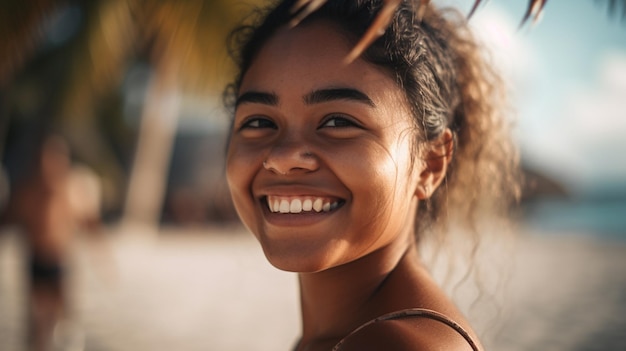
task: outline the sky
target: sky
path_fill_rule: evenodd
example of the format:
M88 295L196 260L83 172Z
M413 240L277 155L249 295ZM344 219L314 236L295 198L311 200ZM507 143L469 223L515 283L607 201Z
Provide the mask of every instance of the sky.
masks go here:
M619 22L619 16L609 16L607 1L587 0L549 0L541 18L537 23L519 28L528 0L491 0L484 3L470 22L476 32L493 50L494 60L510 83L510 91L516 114L516 127L515 134L521 148L523 161L528 166L560 181L572 192L582 194L602 190L619 188L626 194L626 20ZM449 0L439 2L453 5L466 12L473 2L469 0Z

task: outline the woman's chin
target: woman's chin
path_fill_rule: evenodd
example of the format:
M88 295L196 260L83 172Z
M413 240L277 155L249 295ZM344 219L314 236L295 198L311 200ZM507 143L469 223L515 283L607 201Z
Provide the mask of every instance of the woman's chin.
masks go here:
M322 255L306 254L283 254L271 252L267 252L270 250L264 250L266 258L272 266L280 270L288 272L301 273L316 273L334 267L333 263L329 261L327 257L318 257Z

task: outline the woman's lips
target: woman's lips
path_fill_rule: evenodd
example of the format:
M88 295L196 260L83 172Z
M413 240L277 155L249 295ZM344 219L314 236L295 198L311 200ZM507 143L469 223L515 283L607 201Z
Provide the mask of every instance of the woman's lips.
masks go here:
M330 212L338 208L344 201L339 198L314 196L287 196L267 195L262 201L264 200L270 212L284 214L290 214Z

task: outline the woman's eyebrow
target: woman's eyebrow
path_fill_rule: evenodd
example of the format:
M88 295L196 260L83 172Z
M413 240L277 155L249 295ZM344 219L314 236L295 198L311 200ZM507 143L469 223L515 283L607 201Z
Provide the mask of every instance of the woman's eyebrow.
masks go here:
M325 89L316 90L304 96L304 102L307 104L311 104L320 103L337 100L349 100L364 103L372 107L376 107L375 106L374 102L364 93L356 89L350 88L331 88Z
M235 106L236 107L243 103L257 103L264 104L272 106L278 106L279 99L277 95L273 93L251 91L242 94L238 97L236 101Z

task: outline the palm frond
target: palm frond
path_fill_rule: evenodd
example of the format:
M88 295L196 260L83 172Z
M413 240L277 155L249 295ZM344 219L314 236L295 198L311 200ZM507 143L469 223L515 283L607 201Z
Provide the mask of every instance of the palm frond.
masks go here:
M475 1L469 13L468 14L468 18L471 18L478 8L479 6L482 2L481 0L475 0Z
M521 27L525 24L530 20L536 22L541 16L544 8L548 0L529 0L528 4L527 9L521 21L519 26ZM478 8L483 2L482 0L475 0L473 5L468 14L468 18L472 17Z
M17 1L4 0L0 2L0 89L10 78L11 73L19 69L22 65L26 58L30 57L42 35L41 26L43 20L60 5L61 1L45 0Z
M595 0L595 4L602 4L602 6L607 6L607 12L609 17L613 18L619 16L619 20L626 23L626 0Z
M542 11L546 4L548 0L530 0L525 14L520 23L519 27L522 27L526 22L532 18L533 22L535 22L541 17Z

